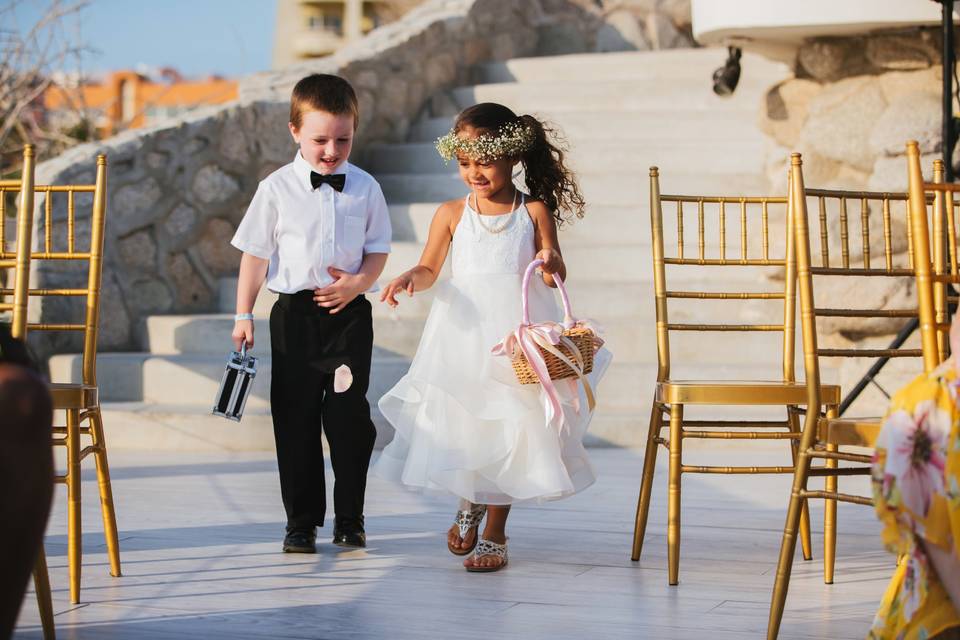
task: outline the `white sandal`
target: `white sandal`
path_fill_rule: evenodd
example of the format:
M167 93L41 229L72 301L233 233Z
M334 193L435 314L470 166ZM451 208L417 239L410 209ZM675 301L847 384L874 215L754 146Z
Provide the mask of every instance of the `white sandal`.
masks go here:
M495 556L501 558L502 562L498 565L494 566L467 566L465 567L468 572L495 572L500 570L507 566L507 543L500 544L484 539L479 539L474 552L474 560L484 556Z
M464 540L471 529L475 529L474 542L469 548L460 548L452 546L448 539L448 550L455 555L460 556L464 556L473 551L476 546L479 539L478 528L484 518L487 509L486 505L480 504L474 504L467 501L461 501L461 506L466 507L457 511L454 524L459 528L460 541Z

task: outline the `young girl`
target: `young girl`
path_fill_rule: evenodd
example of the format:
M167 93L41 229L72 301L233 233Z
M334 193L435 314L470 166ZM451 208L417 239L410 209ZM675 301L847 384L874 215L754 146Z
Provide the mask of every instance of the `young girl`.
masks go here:
M563 406L561 429L546 417L541 385L520 385L507 357L493 355L491 349L517 328L521 318L521 279L531 260L542 259L542 278L532 278L529 296L532 321L561 320L552 290L555 276L567 277L557 238L557 226L565 221L560 210L582 218L584 202L573 176L564 164L563 155L540 121L530 115L518 116L505 106L483 102L459 113L451 133L437 141L438 151L447 159L456 159L469 195L440 205L431 223L428 239L419 264L390 282L380 299L395 307L401 292L410 296L435 284L448 252L452 250L451 279L439 287L409 372L378 403L383 414L396 429L396 436L377 461L374 472L419 489L446 489L461 498L460 509L447 537L449 550L456 555L474 554L463 562L468 571L497 571L507 564L505 524L513 502L561 498L589 486L596 479L581 440L591 417L580 386L557 385ZM600 349L589 381L594 387L609 361L609 352ZM511 174L518 163L522 165L529 195L515 188ZM482 536L476 535L485 513L488 517Z

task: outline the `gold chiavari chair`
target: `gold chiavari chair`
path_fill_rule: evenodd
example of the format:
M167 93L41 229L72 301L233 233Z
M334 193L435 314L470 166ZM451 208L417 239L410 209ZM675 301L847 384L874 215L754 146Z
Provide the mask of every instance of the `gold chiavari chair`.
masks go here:
M81 567L81 460L92 454L95 459L102 515L111 575L119 577L121 573L117 527L96 377L96 359L106 207L106 157L100 154L97 158L95 183L91 185L34 185L34 192L44 194L42 249L32 252L32 261L57 261L86 262L85 287L53 289L29 288L29 296L84 298L86 305L83 323L29 323L24 316L19 326L14 325L15 335L23 338L28 331L81 331L83 338L82 371L80 383L51 383L51 393L55 410L65 412L66 426L54 426L54 445L66 447L66 473L54 479L67 485L68 551L71 602L79 603ZM76 203L84 194L92 194L89 247L85 250L77 245ZM54 238L54 195L66 195L66 239ZM81 448L81 436L90 436L91 444ZM13 293L5 289L4 294Z
M663 444L669 453L668 494L668 584L678 584L681 512L681 476L685 473L745 474L792 473L795 466L707 466L686 464L682 457L683 440L690 438L730 440L788 439L791 453L796 460L796 445L800 433L798 408L807 402L806 385L795 380L795 261L789 210L786 197L721 197L661 195L658 168L650 169L650 208L652 231L658 369L646 447L633 542L632 560L639 560L647 522L658 446ZM761 380L727 380L677 379L672 376L671 333L727 333L779 333L780 370ZM729 304L767 306L767 323L734 324L717 322L716 309L689 309L684 313L698 322L675 322L667 316L670 301L702 306L705 301L725 301ZM682 267L698 269L723 287L732 282L729 276L739 268L743 277L739 291L720 291L701 283L706 290L676 290L667 286L667 271ZM693 420L684 414L686 406L737 407L738 420ZM666 220L663 209L666 202L676 207L676 250L667 255L664 241ZM752 407L785 407L785 420L742 419L742 415ZM684 218L696 216L696 251L690 252L684 240ZM757 291L757 284L775 273L783 277L783 284L774 290ZM730 220L739 220L739 250L727 248L727 230L737 228ZM839 403L839 388L832 386L824 388L825 402ZM811 557L808 519L805 515L803 533L805 558ZM751 248L748 233L751 229L760 236L761 246ZM669 417L669 438L661 437L665 415ZM771 243L771 227L784 229L782 235ZM715 240L708 239L707 226L716 226ZM743 342L743 353L751 353L751 342ZM770 310L770 303L776 304L776 311Z
M20 180L0 180L0 270L13 269L13 289L0 296L0 312L12 313L11 332L16 338L23 335L27 320L28 295L34 212L34 189L35 155L33 145L25 145L23 154L22 175ZM55 626L49 577L44 548L41 542L33 571L33 581L45 640L55 640ZM18 193L16 237L13 252L8 252L4 229L6 221L6 193ZM11 302L2 302L3 298L12 298Z
M33 578L44 640L55 640L56 637L52 596L44 548L41 543L33 572Z
M0 267L7 269L14 269L13 289L5 292L0 298L12 298L12 302L0 302L0 312L7 312L12 314L11 334L18 338L24 337L27 319L28 296L34 212L34 180L35 158L33 145L25 145L23 155L22 179L18 180L0 180ZM17 222L16 237L13 252L8 251L5 237L7 193L18 193Z
M960 185L944 182L935 170L934 183L924 182L922 175L919 147L917 141L909 141L906 146L907 152L909 193L911 213L911 245L914 262L918 304L919 324L925 371L930 372L949 355L950 303L957 303L957 298L948 285L960 285L960 271L958 267L956 211L953 193L960 191ZM934 216L926 216L926 204L932 200Z
M871 291L871 286L895 279L914 279L917 260L913 250L914 216L906 194L842 192L804 188L801 155L792 154L790 198L794 215L805 373L809 407L824 406L825 412L807 411L782 540L768 624L767 640L777 638L787 596L801 508L811 498L819 498L825 501L824 532L824 581L833 583L836 542L836 501L872 506L872 498L839 492L838 485L839 476L870 475L872 452L881 424L881 417L844 418L838 417L838 406L824 397L821 383L822 359L922 358L937 357L920 349L906 347L881 349L865 347L827 348L822 346L823 322L838 318L856 318L863 322L880 319L908 322L918 316L917 308L885 309L863 303L859 308L821 306L825 302L815 294L814 278L858 278L864 295ZM847 206L848 199L860 203L860 257L851 256L851 226ZM819 261L814 264L811 248L817 240L811 235L807 198L817 199L819 213ZM906 257L895 250L894 208L901 209L907 238ZM871 257L871 226L883 228L883 238L880 261ZM824 490L809 490L807 486L809 477L824 477ZM839 232L840 260L830 256L830 248L836 244L835 232ZM942 177L942 164L935 163L935 176ZM850 297L841 303L845 305L858 302ZM822 466L812 467L813 460L823 460ZM875 414L882 414L885 407L877 405ZM835 207L826 206L830 198L837 201ZM920 207L926 218L926 206L922 201Z

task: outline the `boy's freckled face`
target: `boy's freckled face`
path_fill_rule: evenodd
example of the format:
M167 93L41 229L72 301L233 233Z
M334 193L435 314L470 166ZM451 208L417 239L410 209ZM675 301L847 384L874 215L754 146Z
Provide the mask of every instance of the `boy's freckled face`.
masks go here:
M294 139L300 147L302 156L319 174L330 174L340 164L348 159L352 146L354 131L354 117L350 114L334 114L324 111L313 110L304 112L299 130L291 122L288 127Z

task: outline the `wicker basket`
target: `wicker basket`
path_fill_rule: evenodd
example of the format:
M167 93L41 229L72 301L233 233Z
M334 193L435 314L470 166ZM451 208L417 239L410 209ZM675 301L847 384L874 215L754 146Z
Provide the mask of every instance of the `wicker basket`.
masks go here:
M591 330L575 327L563 332L563 336L569 338L576 346L584 362L583 374L588 374L593 370L594 340L594 334ZM557 380L577 376L576 372L553 354L540 349L548 370L551 379ZM520 384L537 384L541 381L522 352L512 362L513 368ZM562 344L556 345L559 351L572 360L576 361L571 355L569 348Z
M568 296L561 279L555 274L554 278L560 292L565 314L565 326L572 326L561 334L575 345L583 362L583 375L592 372L596 337L592 330L576 324L572 315ZM558 380L577 376L577 372L553 354L538 347L546 365L551 380ZM522 384L536 384L542 382L521 350L512 361L513 368L518 380ZM534 260L528 267L524 276L522 287L523 321L524 325L530 325L528 299L529 280L535 269L543 264L543 260ZM573 362L577 361L568 346L562 343L556 345L557 349Z

